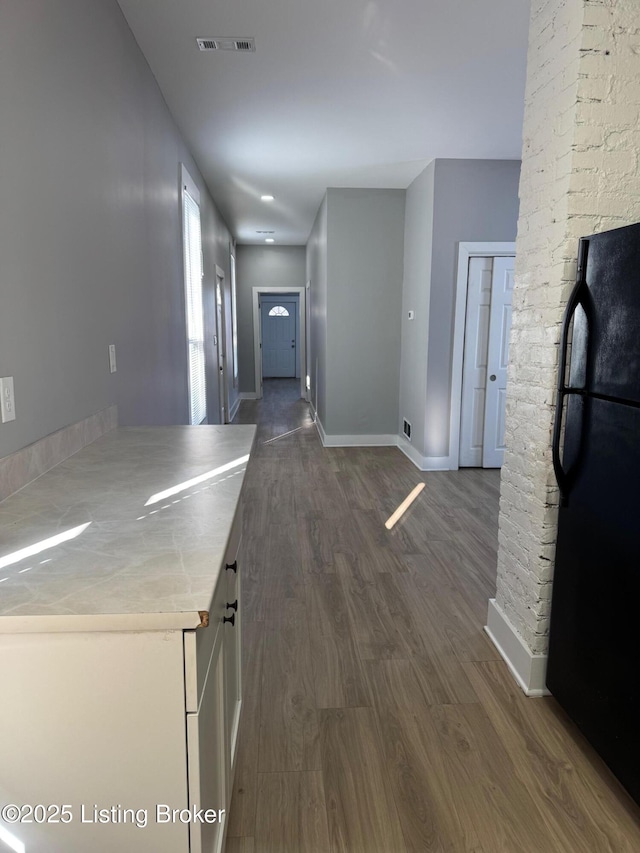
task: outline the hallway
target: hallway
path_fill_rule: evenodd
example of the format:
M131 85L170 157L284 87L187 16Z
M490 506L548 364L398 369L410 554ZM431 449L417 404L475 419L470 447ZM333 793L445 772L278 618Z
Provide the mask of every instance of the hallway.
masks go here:
M526 699L483 631L488 600L494 594L499 472L477 469L422 474L395 448L323 448L295 380L266 380L264 400L243 402L235 423L259 423L257 442L248 470L244 494L244 536L240 554L243 586L244 698L238 758L226 847L228 853L401 853L405 851L450 851L454 853L565 853L637 851L640 847L639 811L552 699ZM383 523L418 482L427 484L416 503L391 532Z

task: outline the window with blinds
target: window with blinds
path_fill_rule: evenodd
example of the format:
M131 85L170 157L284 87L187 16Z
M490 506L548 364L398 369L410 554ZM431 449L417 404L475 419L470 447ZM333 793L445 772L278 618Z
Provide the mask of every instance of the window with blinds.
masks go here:
M199 206L186 187L183 187L183 227L186 315L188 350L190 424L202 424L207 418L205 372L204 326L202 289L202 249L200 211Z

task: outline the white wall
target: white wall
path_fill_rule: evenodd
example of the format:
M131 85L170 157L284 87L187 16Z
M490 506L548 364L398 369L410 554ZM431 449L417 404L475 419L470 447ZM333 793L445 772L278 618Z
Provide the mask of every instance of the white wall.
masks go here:
M554 419L560 333L564 310L575 281L579 237L631 224L640 220L640 169L638 165L640 84L638 69L638 0L621 0L603 5L581 0L552 4L536 0L532 4L527 77L521 193L522 203L518 232L507 399L505 464L502 468L496 613L504 628L504 637L518 636L534 659L546 656L556 536L558 492L553 471L551 441ZM602 566L602 583L610 582L606 566ZM590 629L602 630L597 614ZM530 682L520 673L526 687L543 687Z
M229 287L229 234L170 115L152 75L115 0L2 0L0 7L0 282L0 376L14 375L17 421L0 426L0 457L10 453L55 430L117 402L123 424L185 423L187 408L186 359L179 194L179 163L183 160L201 190L205 284L208 291L215 285L215 263L224 268ZM107 349L111 342L117 346L118 373L109 375ZM217 397L217 371L210 370L210 397Z
M306 277L305 246L251 246L238 245L236 251L237 275L239 377L239 387L241 392L252 392L256 391L255 372L253 316L253 287L305 287Z
M465 160L437 159L407 189L405 236L405 269L403 287L403 330L398 431L402 432L402 420L405 416L412 424L412 444L419 456L440 460L449 456L450 398L457 252L459 242L515 241L518 210L519 161ZM417 319L408 322L406 312L413 307Z

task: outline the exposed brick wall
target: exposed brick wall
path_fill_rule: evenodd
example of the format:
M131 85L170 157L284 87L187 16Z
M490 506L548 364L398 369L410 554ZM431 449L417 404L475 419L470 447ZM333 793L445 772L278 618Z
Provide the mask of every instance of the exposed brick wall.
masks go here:
M546 653L557 520L557 489L552 467L551 446L560 328L564 308L575 279L578 237L640 220L640 0L532 0L517 244L516 273L507 393L506 438L507 450L502 471L499 534L497 602L534 654Z

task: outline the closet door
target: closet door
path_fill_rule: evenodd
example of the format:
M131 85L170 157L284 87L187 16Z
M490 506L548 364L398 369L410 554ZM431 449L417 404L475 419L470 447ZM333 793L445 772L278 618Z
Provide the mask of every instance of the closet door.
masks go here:
M459 466L464 467L482 467L483 461L484 425L488 351L493 259L484 257L472 257L469 261L463 371Z
M506 381L513 286L514 257L473 257L469 260L461 409L460 448L459 463L460 467L501 467L504 455L504 435L506 400Z
M514 257L495 257L493 263L488 352L488 381L486 387L483 438L482 466L486 468L497 468L503 465L505 447L504 443L505 425L507 368L508 364L514 278Z

